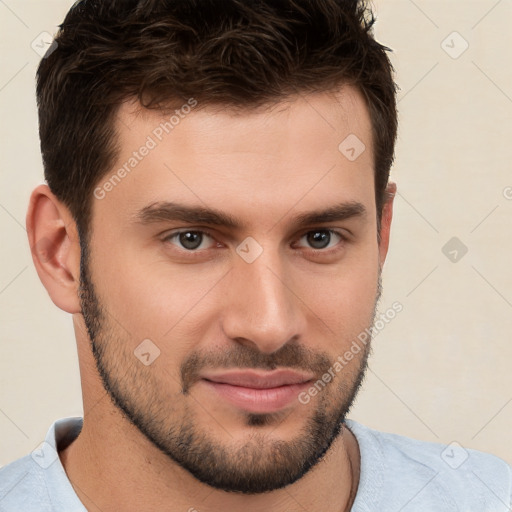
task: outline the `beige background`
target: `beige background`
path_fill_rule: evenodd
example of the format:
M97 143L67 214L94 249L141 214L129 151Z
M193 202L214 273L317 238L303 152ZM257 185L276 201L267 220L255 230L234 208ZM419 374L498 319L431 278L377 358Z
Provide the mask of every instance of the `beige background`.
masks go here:
M389 257L384 276L384 294L380 310L384 312L395 300L403 304L403 311L376 337L368 378L350 417L378 429L445 444L452 442L497 454L512 463L511 427L512 423L512 239L512 38L511 34L512 2L505 0L456 1L378 0L375 4L378 21L375 29L378 40L395 50L392 58L401 90L399 95L400 129L396 161L392 174L399 188ZM0 71L0 170L0 229L2 234L0 277L0 466L29 452L39 444L56 418L82 414L75 340L70 317L51 303L33 267L23 224L30 190L42 180L34 91L34 75L39 57L30 44L42 31L53 33L72 3L68 0L1 0L0 5L2 65ZM455 264L441 250L455 236L469 249ZM455 59L466 40L470 47Z

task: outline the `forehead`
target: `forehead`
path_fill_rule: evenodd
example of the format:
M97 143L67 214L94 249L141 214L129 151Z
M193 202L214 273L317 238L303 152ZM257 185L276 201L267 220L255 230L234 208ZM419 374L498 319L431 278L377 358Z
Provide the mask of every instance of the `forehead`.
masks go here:
M236 111L227 107L204 105L192 99L166 112L143 109L135 102L126 102L119 110L116 125L120 146L119 156L112 170L105 175L98 185L110 189L98 207L104 209L109 205L118 213L129 214L150 204L165 201L178 201L185 204L206 206L227 211L236 216L257 213L262 223L293 208L299 212L318 208L321 203L339 204L344 201L357 201L365 204L370 212L374 197L374 172L371 122L364 98L354 87L344 87L335 93L320 93L296 95L271 106Z
M251 137L251 145L255 151L274 153L283 153L283 142L295 142L307 138L310 143L329 143L328 139L335 139L351 133L367 139L371 132L371 122L365 99L357 88L350 86L343 86L339 90L330 92L304 93L286 97L278 101L255 108L249 106L245 108L213 104L203 104L193 98L181 101L174 101L173 105L164 112L156 109L144 109L135 99L122 104L117 114L116 129L123 142L130 146L136 145L141 131L154 136L158 142L167 142L160 139L178 138L182 135L182 143L186 137L188 144L193 145L194 141L200 142L193 147L203 152L211 150L228 153L231 148L238 149L244 138ZM222 131L230 131L230 137L226 139L219 137ZM371 146L373 140L365 140L366 147ZM278 132L281 137L277 139L273 136ZM296 151L307 149L295 147Z

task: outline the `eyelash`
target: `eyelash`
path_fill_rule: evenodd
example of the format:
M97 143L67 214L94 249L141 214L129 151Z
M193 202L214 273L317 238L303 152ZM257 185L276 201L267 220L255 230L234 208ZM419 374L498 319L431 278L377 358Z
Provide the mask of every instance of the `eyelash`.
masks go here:
M311 229L303 233L298 239L299 240L310 233L325 232L339 237L340 241L333 247L325 249L308 248L308 251L314 254L319 254L330 255L342 249L339 245L349 241L348 237L343 232L328 228L318 228L316 229ZM164 242L171 242L171 240L176 239L180 234L187 233L193 233L200 234L215 240L214 236L207 231L199 229L184 229L167 234L162 240ZM192 256L199 255L209 249L193 249L177 248L182 252Z

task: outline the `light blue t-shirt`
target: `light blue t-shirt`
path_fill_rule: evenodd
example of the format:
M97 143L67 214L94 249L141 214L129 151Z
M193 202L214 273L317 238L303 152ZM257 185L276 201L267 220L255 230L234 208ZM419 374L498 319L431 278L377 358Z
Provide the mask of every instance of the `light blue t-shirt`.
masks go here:
M357 438L361 455L361 469L359 487L351 512L510 512L512 504L512 467L499 458L489 454L465 448L456 443L448 445L418 441L402 436L380 432L348 419L347 425ZM76 438L82 428L82 417L58 419L50 428L44 443L32 453L0 469L0 512L87 512L68 479L56 450L61 450Z

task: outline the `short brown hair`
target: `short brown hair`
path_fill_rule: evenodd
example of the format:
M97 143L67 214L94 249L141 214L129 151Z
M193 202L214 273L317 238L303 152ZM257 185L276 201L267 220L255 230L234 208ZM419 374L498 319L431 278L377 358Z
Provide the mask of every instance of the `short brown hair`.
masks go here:
M376 18L363 0L82 0L74 5L68 13L46 58L42 59L37 72L37 92L41 146L46 180L51 190L70 210L82 236L88 233L93 188L114 164L118 150L115 120L120 103L136 97L145 108L161 108L174 102L180 104L193 97L202 105L222 105L233 108L251 108L275 102L294 94L321 91L333 91L347 84L356 86L366 100L372 124L375 170L375 184L377 211L380 220L385 191L393 158L397 130L396 85L393 80L393 69L386 52L391 50L376 42L371 31Z

